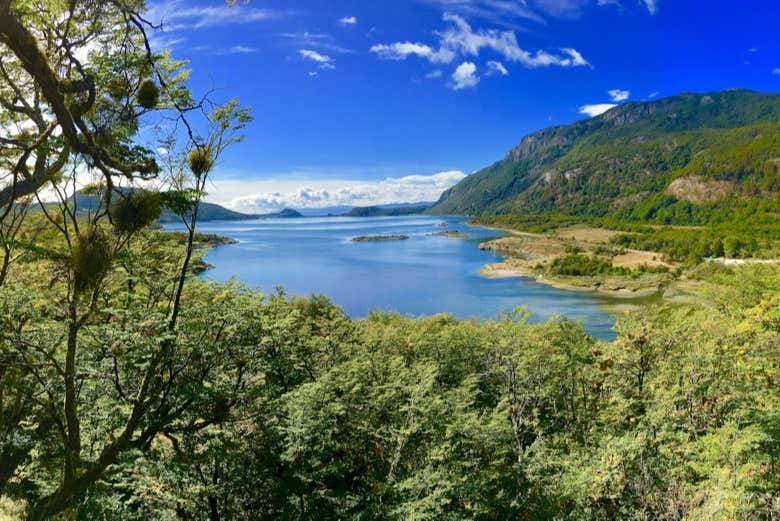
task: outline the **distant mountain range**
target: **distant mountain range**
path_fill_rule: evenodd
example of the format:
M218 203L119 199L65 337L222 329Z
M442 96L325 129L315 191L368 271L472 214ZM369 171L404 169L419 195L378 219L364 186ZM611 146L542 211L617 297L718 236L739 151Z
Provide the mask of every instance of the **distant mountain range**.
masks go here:
M290 218L336 216L363 217L394 216L421 214L434 203L422 202L420 203L399 203L362 207L340 206L317 209L292 209L286 208L278 212L265 214L246 214L227 209L215 203L202 203L199 212L200 221L227 220L245 220L263 218ZM164 222L172 222L179 219L169 212L164 212L159 221Z
M376 216L375 212L365 210L368 209L393 210L397 209L416 208L409 213L420 213L415 210L421 207L426 208L431 206L435 203L431 201L422 201L424 202L402 203L393 203L369 206L350 206L346 205L318 208L299 208L296 210L307 217L342 216L348 215L354 212L360 216ZM375 215L364 215L373 213Z
M411 203L400 203L363 207L341 206L318 209L303 209L299 211L294 209L286 208L276 212L261 214L250 214L234 211L215 203L201 202L199 210L199 221L204 222L226 220L246 220L280 218L292 218L332 216L368 217L409 215L422 213L434 203L429 202ZM99 207L97 196L79 192L72 200L80 212ZM168 223L179 222L180 218L169 210L163 210L159 220L160 223Z
M620 105L597 117L539 131L527 136L500 161L468 177L443 193L439 201L426 211L432 214L498 215L503 214L558 214L607 217L648 222L688 224L727 221L737 215L775 215L780 208L780 94L737 90L728 90L706 94L686 93L655 101Z
M391 216L398 216L420 214L427 210L432 205L429 203L407 203L405 204L388 205L380 206L356 207L342 215L352 217L368 217Z
M247 220L277 218L299 218L304 216L293 209L286 208L278 212L263 214L247 214L234 211L214 203L201 202L198 214L199 221L236 220ZM181 219L176 215L166 209L162 214L159 220L162 223L177 222Z
M278 212L263 214L246 214L228 209L218 204L205 202L201 202L199 210L199 221L236 220L266 219L269 218L297 218L304 216L293 209L286 208ZM79 212L85 212L89 210L99 208L98 196L84 193L79 191L71 200ZM163 210L158 222L165 223L179 222L180 218L169 210Z

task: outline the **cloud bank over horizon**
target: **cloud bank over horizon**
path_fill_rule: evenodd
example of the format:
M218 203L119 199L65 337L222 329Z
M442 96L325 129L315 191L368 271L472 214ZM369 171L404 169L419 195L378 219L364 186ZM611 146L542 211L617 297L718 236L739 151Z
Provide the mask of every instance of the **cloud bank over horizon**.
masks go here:
M315 179L291 181L263 180L252 181L232 180L217 180L210 191L211 195L208 200L245 213L264 213L277 211L284 208L307 209L325 208L335 206L365 206L400 203L410 203L437 200L443 192L467 176L464 172L453 170L429 175L411 175L400 177L391 177L375 181L349 180L319 180Z

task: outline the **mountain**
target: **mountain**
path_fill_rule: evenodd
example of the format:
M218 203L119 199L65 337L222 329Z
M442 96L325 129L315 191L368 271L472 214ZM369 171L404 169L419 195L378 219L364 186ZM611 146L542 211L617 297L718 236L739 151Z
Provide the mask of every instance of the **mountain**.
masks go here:
M427 210L431 205L431 203L404 203L402 204L397 204L377 206L359 207L354 207L348 212L342 215L352 217L368 217L391 216L399 216L420 214Z
M528 135L500 161L468 177L443 193L440 200L427 211L433 214L490 215L512 213L543 214L554 213L582 216L612 216L623 219L686 224L731 218L736 211L777 212L780 192L780 94L737 90L729 90L705 94L685 93L652 102L628 103L614 108L597 117L547 129Z
M360 207L344 205L320 208L300 208L296 209L304 216L309 217L340 216L350 215L351 212L362 213L355 209L365 208L396 209L411 207L431 207L435 202L424 202L404 203L394 203L375 205L368 207ZM359 216L367 216L365 215L356 215Z
M230 210L214 203L201 202L198 214L198 220L204 222L208 221L229 220L247 220L277 218L299 218L304 216L293 209L286 208L278 212L263 214L246 214ZM159 220L160 223L174 222L178 222L180 218L168 210L164 210Z
M247 220L257 218L257 216L233 211L215 203L201 202L198 214L198 221L204 221L231 220ZM181 221L179 217L168 210L164 210L160 217L159 222L164 223Z
M296 210L288 208L285 208L278 212L267 214L263 214L255 215L256 218L299 218L304 217L301 213Z
M215 203L201 202L198 215L198 220L202 222L222 220L245 220L275 218L299 218L304 216L293 209L286 208L278 212L263 214L247 214L234 211ZM91 209L95 209L99 207L99 202L98 195L88 194L80 191L69 199L70 204L75 206L78 212L85 212ZM158 221L162 223L180 222L180 218L169 210L164 208Z

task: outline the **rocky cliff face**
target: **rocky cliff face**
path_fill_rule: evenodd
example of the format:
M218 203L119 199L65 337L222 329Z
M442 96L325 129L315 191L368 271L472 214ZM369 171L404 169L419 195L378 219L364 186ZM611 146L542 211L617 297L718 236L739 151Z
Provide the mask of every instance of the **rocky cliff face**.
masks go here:
M706 94L685 93L655 101L626 103L595 117L529 134L500 161L468 177L444 193L428 213L466 214L471 215L484 213L585 211L593 213L596 207L615 208L615 201L637 201L637 194L674 195L676 190L666 191L675 170L681 168L707 147L728 145L729 136L713 136L718 132L754 125L780 122L780 94L767 94L743 90L728 90ZM692 140L692 133L700 137Z

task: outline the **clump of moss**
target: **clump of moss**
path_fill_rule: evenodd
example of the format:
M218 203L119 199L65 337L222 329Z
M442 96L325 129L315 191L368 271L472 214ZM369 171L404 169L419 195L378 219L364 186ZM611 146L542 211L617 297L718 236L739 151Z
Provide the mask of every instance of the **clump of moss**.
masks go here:
M121 197L111 206L110 213L112 222L115 228L120 232L131 233L135 232L147 226L155 221L160 217L161 211L161 198L159 193L145 190L137 190Z
M146 109L152 109L156 107L159 101L160 90L152 80L145 80L140 86L136 97L139 105Z
M188 158L190 169L195 175L199 177L211 170L213 166L213 160L210 149L207 147L199 147L190 151Z
M110 239L100 228L93 227L88 230L80 233L76 238L71 255L71 265L73 272L76 291L81 292L97 286L109 268L112 260L112 247Z

